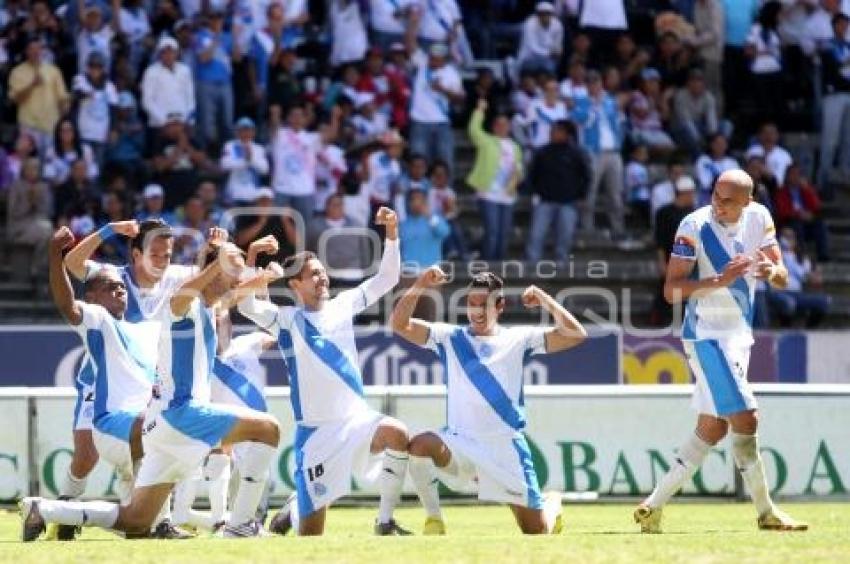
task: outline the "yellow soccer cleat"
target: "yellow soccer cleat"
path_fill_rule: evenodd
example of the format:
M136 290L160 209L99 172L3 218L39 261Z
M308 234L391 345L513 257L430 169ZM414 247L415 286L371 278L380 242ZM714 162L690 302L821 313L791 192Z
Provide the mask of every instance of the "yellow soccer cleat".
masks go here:
M44 540L50 541L54 541L58 540L58 528L59 526L55 523L51 523L47 525L45 536L44 535Z
M634 519L636 523L640 524L642 533L654 534L658 534L662 533L661 525L662 513L662 507L652 508L641 503L634 512Z
M797 521L781 510L775 508L759 517L757 522L759 530L780 531L804 531L808 530L808 524L801 521Z
M558 492L549 491L544 494L544 514L554 515L554 521L550 534L560 534L563 530L562 499L562 495Z
M423 529L423 534L429 536L446 535L446 529L444 521L442 519L435 517L428 517L425 522Z

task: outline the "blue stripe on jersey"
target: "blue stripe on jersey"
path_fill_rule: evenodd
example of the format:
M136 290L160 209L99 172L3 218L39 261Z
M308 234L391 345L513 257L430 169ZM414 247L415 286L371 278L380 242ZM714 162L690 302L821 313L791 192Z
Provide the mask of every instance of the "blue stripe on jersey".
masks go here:
M527 490L527 499L528 507L534 509L541 509L543 506L543 500L540 489L529 446L524 435L521 435L512 439L512 443L519 457L520 463L523 469L524 479Z
M295 323L306 343L311 350L324 364L330 368L359 396L363 396L362 378L358 370L338 347L320 333L317 328L308 321L300 310L295 314Z
M294 446L296 467L294 477L297 499L299 517L302 519L314 513L315 509L307 485L305 477L304 460L304 454L303 449L309 439L317 429L317 427L313 427L297 425L295 435Z
M121 268L122 278L125 284L127 292L127 308L124 315L124 319L131 323L143 322L145 318L140 306L137 295L138 288L133 277L131 264Z
M113 411L113 412L102 414L95 417L93 423L96 429L102 433L110 435L120 440L129 442L133 424L140 414L124 411Z
M513 403L490 370L483 364L464 334L463 329L459 328L454 331L450 337L451 342L459 362L468 379L505 423L513 429L520 430L525 427L525 418L523 414Z
M700 234L704 249L708 258L717 274L721 274L726 265L731 261L731 258L724 248L708 222L701 229ZM752 325L753 313L753 308L750 302L750 294L749 287L743 278L739 276L728 288L733 298L740 308L743 316L748 324Z
M217 446L238 421L237 417L231 413L209 405L204 405L192 402L188 402L180 406L162 411L162 416L170 425L183 434L193 439L203 442L211 447Z
M81 365L75 380L75 387L89 386L94 384L96 375L90 357L86 355Z
M94 411L95 417L103 413L107 412L106 406L108 394L108 376L107 365L105 355L106 354L103 334L100 330L88 329L86 335L87 343L96 374L95 383L95 396Z
M710 390L718 416L723 416L738 413L747 410L746 403L740 391L726 359L717 340L702 340L694 342L694 349Z
M682 338L688 340L692 340L696 339L696 327L698 320L698 315L696 309L696 299L688 297L687 302L682 333ZM698 263L695 262L694 267L689 278L692 280L699 280L699 270Z
M214 361L212 374L216 377L229 389L248 407L255 410L263 412L267 412L267 407L265 399L260 391L241 373L229 365L216 358Z
M175 387L173 396L168 405L169 409L183 405L191 398L194 375L194 368L195 322L189 318L185 318L171 324L171 374Z
M294 352L293 343L290 331L285 329L281 328L279 334L278 345L287 368L289 374L290 398L295 421L299 422L303 419L300 398L297 364Z

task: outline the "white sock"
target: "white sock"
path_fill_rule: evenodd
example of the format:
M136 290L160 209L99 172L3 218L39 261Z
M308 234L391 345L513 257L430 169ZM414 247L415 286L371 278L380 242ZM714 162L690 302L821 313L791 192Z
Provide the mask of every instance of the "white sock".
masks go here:
M546 525L546 530L547 534L552 534L558 516L562 511L562 501L561 497L552 495L544 500L544 504L542 509L544 522Z
M732 432L732 439L733 455L739 470L760 516L774 509L766 479L763 462L759 452L757 435L743 435Z
M73 475L69 467L64 476L60 485L59 492L60 497L65 497L73 499L79 497L84 493L87 483L87 477L79 478Z
M438 518L442 520L439 495L439 482L435 476L433 462L430 457L423 457L410 455L408 470L420 500L425 510L428 517Z
M661 507L667 503L693 475L702 463L711 446L694 434L680 448L670 469L662 478L645 502L649 507L656 508Z
M408 464L408 452L386 449L384 453L383 472L382 470L379 487L380 496L378 518L378 523L388 523L392 518L394 508L399 502Z
M276 448L259 442L248 442L242 447L241 454L237 462L240 476L239 487L233 505L230 523L235 526L241 525L254 519L256 510L264 491L270 465L276 452Z
M170 492L163 505L154 521L154 527L165 521L171 521L172 518L171 507L173 493Z
M67 525L95 526L107 529L112 529L118 519L119 505L102 501L80 502L76 501L41 500L38 505L40 513L46 522Z
M208 458L204 467L203 472L204 480L207 482L211 516L215 523L224 520L227 504L228 489L230 480L230 457L222 453L211 453Z
M299 535L300 527L300 514L298 510L298 501L296 496L292 501L290 513L290 517L292 525L292 531L295 536Z
M196 496L196 489L197 483L194 478L187 478L177 484L174 489L173 494L173 510L172 521L174 525L190 524L190 513L192 510L192 506Z

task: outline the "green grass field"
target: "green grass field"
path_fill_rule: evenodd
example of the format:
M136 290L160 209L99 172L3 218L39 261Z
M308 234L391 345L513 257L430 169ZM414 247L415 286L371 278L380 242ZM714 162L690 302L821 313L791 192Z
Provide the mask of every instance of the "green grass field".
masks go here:
M86 528L82 539L69 543L41 541L25 544L19 542L19 519L16 512L0 512L0 562L13 564L83 562L109 562L122 564L188 562L195 564L324 561L355 562L391 562L407 564L415 562L615 562L767 562L850 562L850 504L783 504L784 508L797 518L809 521L811 530L804 533L772 533L756 531L754 511L750 504L723 503L707 504L678 503L665 509L665 535L639 535L631 517L631 505L564 505L565 532L557 537L523 537L516 529L508 509L501 507L447 507L448 537L375 538L370 532L375 510L371 508L334 508L330 514L325 538L280 538L231 540L203 537L187 541L126 541L104 532ZM420 507L407 507L397 511L400 522L418 531L424 518Z

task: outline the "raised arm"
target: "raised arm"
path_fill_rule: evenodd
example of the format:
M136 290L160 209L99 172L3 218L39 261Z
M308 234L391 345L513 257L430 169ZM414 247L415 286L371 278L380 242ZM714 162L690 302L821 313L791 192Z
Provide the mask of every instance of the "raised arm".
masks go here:
M395 306L390 318L390 324L394 332L406 340L420 346L425 346L428 342L430 331L430 323L411 317L423 292L437 287L447 280L445 273L438 266L432 266L423 272L416 281L405 293Z
M123 235L133 239L139 234L139 223L133 219L128 221L112 222L86 237L67 254L64 260L64 265L77 280L84 280L86 274L86 263L102 243L115 234Z
M61 227L52 236L49 247L49 281L52 297L61 315L72 325L79 325L82 321L82 311L74 298L72 286L63 262L62 255L63 250L74 243L74 236L68 227Z
M365 297L367 307L391 290L399 283L401 267L398 233L398 218L394 211L386 207L382 207L377 211L375 223L384 226L386 231L385 245L381 262L377 273L359 286Z
M581 323L559 303L548 294L536 286L532 285L525 290L521 298L523 305L528 308L541 307L553 316L556 326L545 333L546 353L554 353L572 348L583 342L587 336L587 332Z
M202 291L222 273L228 269L233 269L237 259L241 255L241 251L233 244L226 243L227 237L227 232L219 228L211 228L207 245L201 250L202 254L211 248L220 247L218 257L198 273L184 281L178 288L170 300L171 313L176 317L184 317L189 310L194 299L198 297Z

